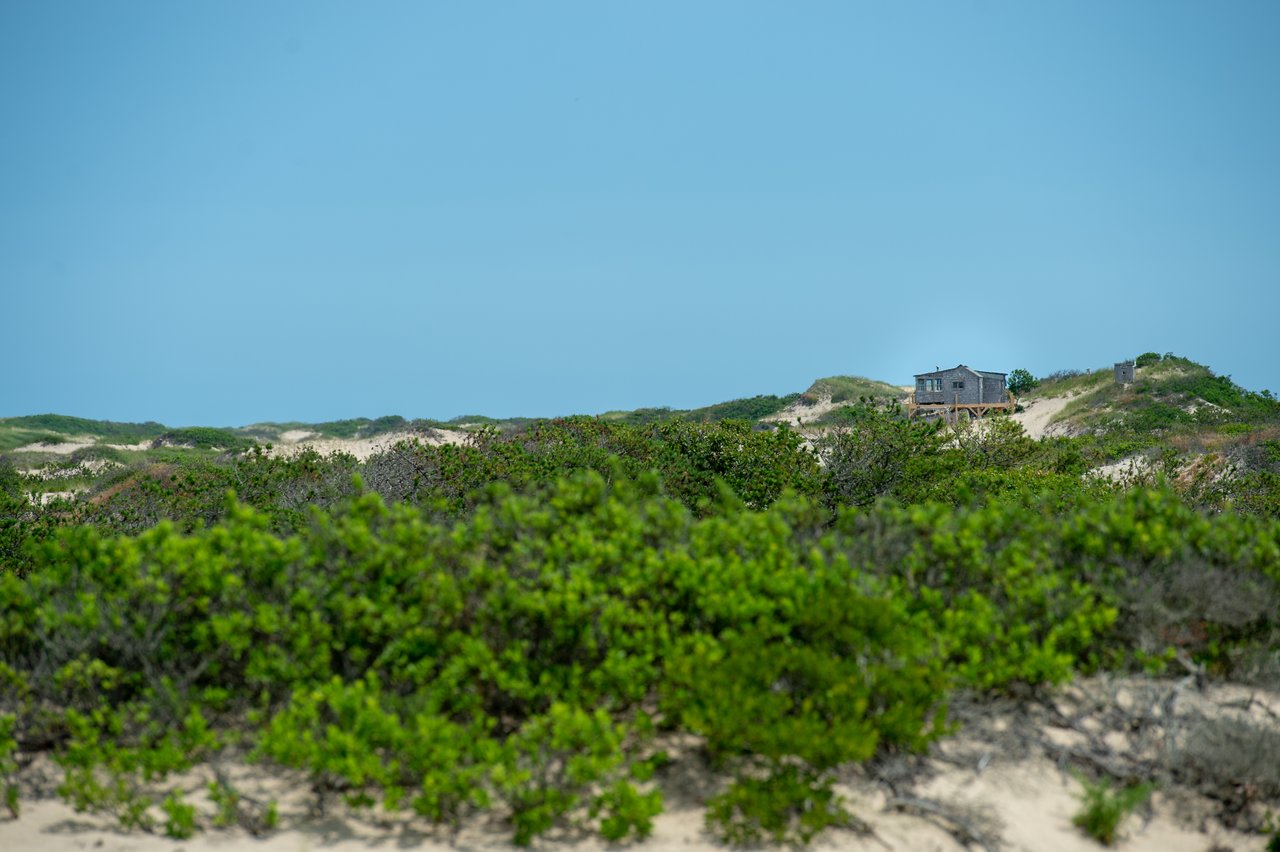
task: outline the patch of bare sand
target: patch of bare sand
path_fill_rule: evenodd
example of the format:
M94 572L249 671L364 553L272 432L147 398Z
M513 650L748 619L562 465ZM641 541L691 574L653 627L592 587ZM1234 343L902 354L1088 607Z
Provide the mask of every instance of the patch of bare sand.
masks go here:
M126 451L139 451L149 449L152 445L150 441L143 441L136 444L101 444L92 436L79 436L62 442L54 443L35 442L18 448L13 452L34 452L58 455L69 455L79 450L97 446L104 446L114 449Z
M830 396L823 396L813 403L803 400L792 403L781 411L761 418L761 422L770 422L785 423L793 427L801 427L818 419L836 409L840 404L834 402Z
M1025 405L1023 412L1016 412L1010 416L1023 426L1028 436L1034 440L1049 436L1066 434L1066 428L1059 424L1051 424L1051 420L1062 411L1077 394L1068 394L1063 396L1036 399Z
M289 457L307 450L313 450L323 455L338 453L349 454L362 461L387 450L396 444L408 440L416 440L428 445L460 444L468 440L471 434L464 431L444 429L435 429L424 432L393 432L366 438L345 439L337 438L311 438L295 437L293 442L275 445L270 452L274 455ZM282 439L294 432L303 430L292 430L282 435Z
M79 450L97 445L96 440L91 436L81 436L54 443L36 442L19 447L13 452L34 452L58 455L69 455Z

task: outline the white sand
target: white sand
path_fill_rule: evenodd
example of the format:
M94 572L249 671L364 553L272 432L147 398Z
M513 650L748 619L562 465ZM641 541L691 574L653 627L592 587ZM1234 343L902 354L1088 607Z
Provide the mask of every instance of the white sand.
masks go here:
M142 441L136 444L101 444L92 436L79 436L60 443L49 443L37 442L17 448L12 452L35 452L59 455L69 455L79 450L97 446L103 446L113 449L125 451L139 451L150 449L152 445L150 441Z
M427 445L460 444L468 440L471 434L463 431L444 429L434 429L424 433L400 432L387 433L369 438L346 439L334 438L316 438L304 437L315 433L304 433L300 430L291 430L280 437L284 443L276 444L270 452L275 455L292 456L309 449L324 455L335 453L347 453L363 461L376 454L383 452L402 441L415 440Z
M69 455L81 449L96 446L97 441L90 437L79 437L58 443L50 443L36 442L16 448L15 452L35 452L59 455Z
M1144 456L1138 455L1124 458L1111 463L1102 465L1089 471L1088 475L1100 477L1122 484L1134 484L1145 480L1150 476L1152 469L1151 461Z
M781 411L761 418L761 422L772 422L785 423L793 427L801 427L816 420L847 403L835 403L830 396L819 397L817 402L810 404L799 401L793 403Z
M1023 412L1016 412L1010 416L1023 426L1028 436L1034 440L1049 436L1066 434L1068 430L1060 424L1051 424L1050 421L1064 409L1077 394L1068 394L1063 396L1036 399L1025 405Z

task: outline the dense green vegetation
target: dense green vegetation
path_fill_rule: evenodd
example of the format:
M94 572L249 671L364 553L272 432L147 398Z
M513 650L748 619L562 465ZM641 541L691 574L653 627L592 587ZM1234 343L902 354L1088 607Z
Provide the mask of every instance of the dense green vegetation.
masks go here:
M54 414L45 414L19 417L0 418L0 452L9 451L28 444L39 443L58 444L72 437L91 436L111 443L133 443L154 438L164 431L164 427L156 423L115 423Z
M24 429L39 432L45 432L68 436L79 436L88 435L104 439L113 443L134 443L155 438L167 431L165 426L154 422L138 423L122 423L81 418L55 414L42 414L29 416L0 418L0 427L8 429Z
M1092 372L1064 371L1045 378L1022 400L1028 404L1045 397L1073 396L1056 420L1075 437L1049 441L1067 466L1080 472L1122 459L1141 459L1151 481L1162 475L1176 482L1185 498L1206 508L1231 506L1239 510L1280 516L1280 467L1270 450L1280 439L1280 404L1269 391L1252 392L1184 357L1150 352L1137 357L1135 382L1123 386L1114 382L1109 368Z
M65 528L39 546L23 578L9 572L2 582L3 713L16 744L49 743L65 771L64 793L73 801L145 826L156 799L147 779L241 752L308 772L319 795L411 808L429 819L452 821L475 809L504 806L520 842L575 814L594 813L606 837L643 836L660 803L661 733L682 730L701 736L709 759L733 780L709 810L728 838L804 837L818 812L833 825L848 818L829 790L834 767L888 750L918 750L943 733L948 691L1056 683L1096 666L1160 665L1179 649L1226 673L1252 665L1259 637L1275 640L1280 526L1235 515L1199 516L1169 493L1136 491L1102 502L1080 498L1070 510L1026 492L973 508L888 503L833 515L818 501L790 496L754 511L726 492L700 515L664 493L657 475L613 480L588 471L525 495L494 485L456 522L358 493L286 538L272 532L269 517L232 503L220 522L183 536L167 521L135 536L115 536L84 526ZM1147 599L1161 581L1173 583L1163 610ZM266 816L251 809L237 818L254 825Z
M904 393L902 389L888 383L855 376L835 376L816 380L802 396L805 401L816 402L825 397L829 397L834 402L852 402L865 398L878 401L890 401L900 399Z
M1114 383L1109 369L1042 379L1033 397L1080 394L1063 413L1063 418L1091 431L1152 435L1179 427L1213 427L1226 424L1280 424L1280 403L1267 391L1256 393L1241 388L1225 376L1217 376L1205 366L1172 354L1147 353L1136 359L1138 369L1133 383L1126 385Z
M691 422L717 422L727 420L757 421L781 411L802 397L799 393L784 396L764 395L734 400L690 410L675 410L668 408L645 408L628 411L607 412L601 419L637 426L649 425L666 420L678 419Z
M837 427L814 438L736 418L573 418L477 429L463 445L404 441L363 461L345 454L276 456L231 430L165 430L155 436L203 447L154 449L142 460L94 446L60 462L73 477L102 462L84 499L39 505L28 499L34 480L0 461L0 791L12 812L22 808L15 777L32 753L47 752L63 771L61 792L74 806L114 813L123 824L183 837L200 828L238 824L261 834L279 819L274 804L248 796L222 767L249 760L302 772L322 809L332 802L400 809L446 825L487 810L504 815L518 844L566 825L588 826L610 840L645 837L663 806L664 783L680 761L701 761L722 780L705 795L708 825L728 842L806 842L825 830L859 823L832 785L850 765L923 752L954 729L947 712L953 696L1027 695L1092 671L1193 671L1255 684L1280 681L1280 436L1265 437L1270 410L1225 381L1163 358L1144 367L1153 395L1231 401L1245 413L1233 438L1250 439L1251 465L1234 477L1149 478L1127 487L1084 474L1104 460L1153 449L1152 438L1123 430L1033 442L1008 418L955 428L903 418L895 406L862 400L836 410ZM1111 837L1126 807L1100 780L1080 816L1088 831ZM169 778L200 764L212 778L207 802L187 798ZM357 436L414 425L386 417L333 427ZM720 410L753 415L788 403L763 396Z

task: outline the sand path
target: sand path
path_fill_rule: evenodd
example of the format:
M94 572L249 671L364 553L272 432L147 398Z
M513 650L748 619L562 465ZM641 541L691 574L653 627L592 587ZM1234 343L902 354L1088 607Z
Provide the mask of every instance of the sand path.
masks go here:
M1014 413L1011 417L1023 426L1028 436L1035 441L1047 436L1065 434L1065 429L1059 424L1050 424L1051 420L1064 409L1077 394L1068 394L1060 397L1039 398L1026 404L1023 411Z

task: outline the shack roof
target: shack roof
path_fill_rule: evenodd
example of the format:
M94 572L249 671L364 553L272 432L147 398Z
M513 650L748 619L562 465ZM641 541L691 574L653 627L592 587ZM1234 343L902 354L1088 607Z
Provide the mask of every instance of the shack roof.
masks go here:
M954 372L958 370L965 370L974 375L983 377L1004 379L1007 374L1002 372L982 371L976 370L961 363L955 367L945 370L938 370L914 375L917 379L925 377L936 376Z

